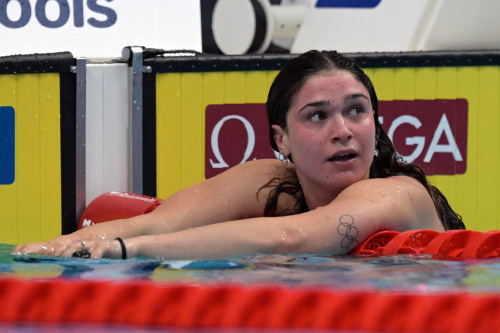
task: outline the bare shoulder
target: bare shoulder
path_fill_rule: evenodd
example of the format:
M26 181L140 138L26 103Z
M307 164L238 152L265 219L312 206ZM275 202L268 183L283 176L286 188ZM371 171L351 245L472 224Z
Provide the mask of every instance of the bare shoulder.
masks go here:
M266 186L273 178L278 177L284 167L277 161L270 159L268 160L257 160L237 165L215 176L182 189L165 199L162 204L154 211L160 224L168 215L170 225L175 225L176 230L185 229L189 227L198 226L227 221L239 220L244 218L259 217L263 215L265 204L269 194L269 190Z
M264 173L269 175L277 172L283 163L277 160L273 159L258 159L239 164L227 170L233 172L246 171L250 171L253 173Z
M272 188L271 186L267 186L272 180L277 179L285 178L293 172L290 167L286 168L284 163L280 161L272 159L261 159L243 163L235 166L220 174L198 185L203 192L208 193L216 193L223 196L225 201L229 202L243 214L233 216L239 218L251 216L258 216L262 215L266 201Z
M403 220L407 222L405 229L410 228L433 229L438 230L443 228L430 195L424 186L416 179L406 176L394 176L387 178L381 178L369 179L358 182L350 186L340 193L336 200L349 200L357 198L368 205L378 206L380 215L389 215L388 219L393 218L395 223Z
M381 196L390 194L393 195L405 195L417 196L430 197L424 186L416 179L406 176L395 176L387 178L376 178L359 181L346 188L338 197L354 195L359 196L360 194L364 196Z
M235 166L213 178L212 177L213 182L224 182L224 183L236 181L240 183L249 185L256 184L259 188L274 178L285 178L294 172L291 168L286 168L283 162L272 159L260 159L258 160L249 161Z

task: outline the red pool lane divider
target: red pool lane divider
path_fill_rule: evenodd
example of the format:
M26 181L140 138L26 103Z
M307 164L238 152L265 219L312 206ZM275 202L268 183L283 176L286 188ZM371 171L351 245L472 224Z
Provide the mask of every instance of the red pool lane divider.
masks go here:
M36 280L0 279L0 323L27 323L40 325L67 324L90 324L123 325L134 327L167 328L185 328L310 329L341 330L371 332L422 332L449 333L500 332L500 295L483 293L476 294L447 292L430 294L383 292L340 291L274 286L205 285L159 284L143 281L122 282L69 280L61 279L44 281Z
M406 254L410 253L435 255L435 258L452 259L479 259L500 257L500 231L492 231L482 232L467 230L452 230L443 232L439 232L431 230L410 230L405 232L387 231L383 231L376 233L367 239L349 254L360 255L385 255Z

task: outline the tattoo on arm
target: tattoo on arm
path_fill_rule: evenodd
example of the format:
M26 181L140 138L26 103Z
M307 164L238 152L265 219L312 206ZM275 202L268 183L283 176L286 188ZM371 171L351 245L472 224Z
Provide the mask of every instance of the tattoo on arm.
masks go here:
M341 243L341 247L348 250L351 250L355 248L359 242L357 239L358 235L358 229L353 226L354 222L354 218L349 215L342 215L339 219L339 224L337 228L339 235L343 236Z

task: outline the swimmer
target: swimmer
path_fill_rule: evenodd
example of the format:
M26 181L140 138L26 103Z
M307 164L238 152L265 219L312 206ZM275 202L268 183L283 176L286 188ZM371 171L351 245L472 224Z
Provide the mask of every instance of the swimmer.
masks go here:
M439 231L465 228L460 216L454 212L441 192L429 184L421 168L414 164L406 163L398 156L392 143L378 121L378 100L370 79L351 59L334 51L310 51L291 60L278 74L269 91L267 106L271 146L283 157L278 160L259 160L243 163L200 183L182 190L163 201L161 205L151 213L127 219L100 223L50 241L16 246L14 252L70 257L76 253L88 252L91 258L118 258L148 257L168 259L217 259L243 255L276 254L323 254L332 255L347 254L370 235L381 230L404 231L414 229L427 229Z

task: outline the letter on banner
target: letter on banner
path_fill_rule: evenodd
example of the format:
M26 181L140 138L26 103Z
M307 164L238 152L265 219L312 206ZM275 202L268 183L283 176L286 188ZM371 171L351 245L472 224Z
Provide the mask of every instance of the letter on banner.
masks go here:
M409 163L415 163L422 167L427 175L445 175L464 174L467 169L468 104L466 99L437 99L435 100L406 100L380 101L379 106L380 115L384 117L382 127L386 130L389 137L392 141L398 154Z
M398 117L394 120L389 129L388 134L389 138L393 141L394 133L395 131L400 125L405 123L413 125L417 129L421 128L422 123L415 117L407 115ZM414 137L406 138L406 145L417 145L417 146L411 155L406 156L404 155L400 155L409 163L413 162L422 152L424 148L425 141L425 137L419 136Z
M213 152L218 162L214 163L212 159L210 159L211 166L214 168L224 168L229 166L224 160L221 154L219 147L219 133L224 123L228 120L232 119L236 119L242 122L246 130L248 140L243 159L240 163L242 163L248 160L254 149L255 145L255 134L254 130L252 126L248 120L241 116L235 115L226 116L219 121L214 128L211 138L211 144Z
M236 165L247 161L264 158L275 158L274 152L269 143L269 134L267 124L267 117L265 104L259 103L246 103L244 104L214 104L206 106L205 123L205 177L208 179Z
M452 153L455 161L462 161L463 159L459 150L456 142L450 127L446 114L443 114L440 121L438 126L435 132L431 143L423 162L430 162L435 152ZM443 133L444 132L448 141L447 145L442 144L438 144L439 140Z

